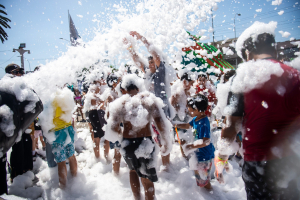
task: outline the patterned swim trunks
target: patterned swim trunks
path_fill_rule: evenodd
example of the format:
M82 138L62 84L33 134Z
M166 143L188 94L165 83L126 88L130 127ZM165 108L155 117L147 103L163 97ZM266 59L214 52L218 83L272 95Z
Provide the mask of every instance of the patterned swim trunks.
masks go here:
M70 143L65 146L61 144L57 143L53 143L52 146L52 151L54 155L55 159L55 160L57 163L65 161L67 158L71 157L75 153L74 144L72 143Z
M55 160L57 163L65 161L67 158L71 157L75 153L74 142L74 138L75 132L72 126L70 126L68 127L55 132L56 138L56 139L51 146L52 147L52 151L54 155Z
M198 162L197 168L199 169L194 171L196 180L198 186L203 187L208 184L211 178L210 174L212 165L212 160L207 160L209 161L204 161Z

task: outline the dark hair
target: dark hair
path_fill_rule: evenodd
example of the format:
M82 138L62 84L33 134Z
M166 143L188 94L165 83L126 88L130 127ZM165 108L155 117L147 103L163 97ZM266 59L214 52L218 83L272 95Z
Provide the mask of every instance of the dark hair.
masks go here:
M16 64L12 63L8 65L7 65L5 69L5 72L8 73L12 73L12 71L18 69L22 69L24 72L24 69L22 68L20 68L20 66Z
M153 60L153 56L149 56L148 59L148 61Z
M40 68L40 66L36 66L34 70L34 71L38 71Z
M200 77L205 77L207 80L208 76L205 74L199 74L198 76L198 80Z
M208 105L208 101L207 97L201 94L197 94L195 95L190 98L188 98L187 106L188 106L199 111L200 112L205 112L207 109Z
M107 80L107 84L111 89L113 86L114 81L116 83L117 82L119 77L118 76L114 74L110 74L109 76L108 74Z
M235 76L236 71L235 70L231 70L227 72L224 74L224 82L225 84L225 80L229 80L234 74Z
M139 90L137 86L131 83L130 85L126 87L127 92L130 92L132 90Z
M183 81L183 80L192 81L192 80L189 74L188 73L184 73L181 77L180 80Z
M250 37L244 42L242 50L242 56L245 61L247 59L246 50L247 50L252 53L257 54L269 54L274 55L275 51L276 51L275 44L275 39L274 35L268 33L258 34L256 41L253 42L253 41L252 37Z

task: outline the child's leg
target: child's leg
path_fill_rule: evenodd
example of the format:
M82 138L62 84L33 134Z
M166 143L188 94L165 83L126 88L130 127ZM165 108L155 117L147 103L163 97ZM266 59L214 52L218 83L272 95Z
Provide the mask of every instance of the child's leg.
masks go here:
M155 196L155 191L153 181L152 183L149 179L143 178L141 178L141 181L144 187L145 195L145 200L154 200Z
M109 150L110 148L110 144L108 140L105 140L104 143L104 156L107 161L108 161Z
M38 149L39 149L38 144L38 137L35 137L33 142L35 143L35 148Z
M69 160L70 170L73 177L75 177L77 174L77 161L75 155L72 156L68 158Z
M119 173L120 165L121 155L119 150L117 149L115 149L115 151L113 163L113 169L114 173L118 175Z
M83 112L82 113L82 108L80 106L79 110L81 115L82 121L84 119Z
M129 174L130 176L130 183L133 194L135 200L141 200L140 187L139 177L138 176L135 170L130 170Z
M209 190L209 191L213 189L211 185L210 181L207 183L208 184L203 187L208 190Z
M34 134L29 135L31 136L32 142L32 152L34 152L36 148L36 145L35 138Z
M165 165L167 171L170 164L170 154L166 155L168 156L161 156L162 158L162 163L164 167Z
M198 170L196 170L194 171L196 180L198 186L203 187L209 190L213 189L212 188L210 182L210 175L212 163L212 160L207 160L209 161L204 161L198 162Z
M67 180L67 173L66 162L64 161L60 162L58 164L58 173L60 186L62 189L65 188Z
M46 146L46 145L43 139L43 136L40 136L40 140L42 144L43 148L47 147Z
M95 147L94 148L95 157L98 158L100 157L100 147L99 149L100 143L100 138L96 137L98 138L94 138Z
M215 159L214 157L215 170L214 174L219 183L224 183L223 171L226 165L227 168L228 162L228 156L224 155L220 155L220 153L217 153Z

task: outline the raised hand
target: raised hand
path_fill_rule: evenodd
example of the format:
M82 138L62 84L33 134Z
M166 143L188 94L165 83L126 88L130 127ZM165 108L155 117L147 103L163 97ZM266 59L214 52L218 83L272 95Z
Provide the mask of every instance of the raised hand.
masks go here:
M138 40L142 39L143 35L142 37L138 32L134 31L132 31L131 30L130 35L137 38L137 40Z

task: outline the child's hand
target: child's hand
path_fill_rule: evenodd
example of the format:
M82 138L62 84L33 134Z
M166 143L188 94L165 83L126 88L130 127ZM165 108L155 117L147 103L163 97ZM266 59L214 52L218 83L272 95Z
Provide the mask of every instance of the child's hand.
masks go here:
M189 151L194 149L195 148L193 144L189 144L185 146L185 149Z
M187 155L194 152L194 148L195 149L193 144L186 144L182 145L182 148L185 154L186 155Z
M180 144L181 142L181 146L187 143L186 142L186 141L181 139Z

